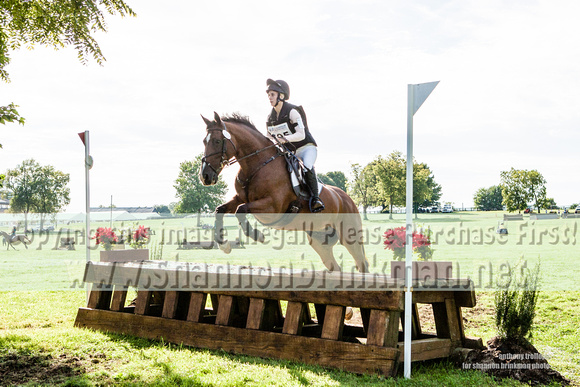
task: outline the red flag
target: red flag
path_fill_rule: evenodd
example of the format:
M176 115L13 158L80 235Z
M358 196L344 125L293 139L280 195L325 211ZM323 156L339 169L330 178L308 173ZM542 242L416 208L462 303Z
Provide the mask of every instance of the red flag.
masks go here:
M86 146L85 139L85 132L80 132L82 133L78 133L79 136L84 145Z

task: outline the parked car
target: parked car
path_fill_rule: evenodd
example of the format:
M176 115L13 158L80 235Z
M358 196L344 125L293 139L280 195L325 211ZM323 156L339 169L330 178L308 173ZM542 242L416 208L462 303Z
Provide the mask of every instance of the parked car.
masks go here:
M445 213L452 213L453 211L453 207L451 205L447 204L443 206L442 212Z
M580 212L580 207L577 207L575 211L575 214L579 214Z

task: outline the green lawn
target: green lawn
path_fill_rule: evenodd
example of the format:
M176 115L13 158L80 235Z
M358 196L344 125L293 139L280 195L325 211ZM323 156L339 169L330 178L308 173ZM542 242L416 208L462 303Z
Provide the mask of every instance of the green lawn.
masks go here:
M0 249L0 385L9 385L26 379L30 385L178 385L201 386L274 385L332 385L471 386L520 385L514 382L499 382L474 371L462 371L447 362L413 364L413 379L384 379L372 376L362 376L289 362L231 355L223 352L201 350L129 337L73 328L76 310L87 301L81 284L86 256L81 234L73 231L85 229L83 224L66 226L79 241L75 251L57 250L60 235L56 233L34 239L29 249L17 245L17 251ZM435 241L434 260L452 260L461 277L471 276L478 288L478 305L465 313L466 334L487 340L495 335L493 320L493 289L505 263L513 265L522 259L531 267L540 259L542 267L542 292L539 302L533 343L548 359L551 366L580 385L580 308L579 269L573 263L580 261L577 243L577 220L510 221L506 223L509 234L504 236L494 233L503 213L421 214L415 222L433 229ZM163 242L162 260L201 262L303 267L323 270L319 257L307 245L302 233L269 231L266 246L246 241L246 248L234 250L229 256L218 250L179 250L177 242L185 237L189 240L209 239L212 233L196 228L196 218L141 221L155 231L150 248ZM384 250L381 235L388 228L404 225L404 214L395 214L391 221L387 215L369 215L369 220L364 222L367 243L366 250L373 272L387 271L392 252ZM336 255L347 271L354 263L343 246L336 246ZM235 218L226 218L229 238L239 237ZM21 371L13 381L2 379L7 369ZM91 259L98 260L98 250L91 250ZM114 226L123 227L135 224L128 222ZM204 223L211 224L212 218L203 218Z

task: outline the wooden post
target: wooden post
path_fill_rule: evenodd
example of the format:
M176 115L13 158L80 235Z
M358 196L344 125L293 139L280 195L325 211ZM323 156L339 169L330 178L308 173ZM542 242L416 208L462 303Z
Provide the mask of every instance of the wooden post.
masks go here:
M341 340L344 326L345 311L347 309L343 306L327 305L325 315L321 338L326 339L337 340Z
M112 294L112 285L103 285L94 283L90 292L87 304L88 308L95 309L109 310Z
M234 302L234 296L228 296L222 295L219 299L219 305L216 320L216 325L222 325L229 326L232 322Z
M124 309L125 304L127 295L128 287L120 285L115 285L115 287L113 293L111 305L111 310L114 311L122 312Z
M398 340L398 333L400 312L381 310L376 310L374 309L370 311L369 324L367 339L367 344L381 346L396 348Z
M165 295L163 304L162 317L166 318L170 318L172 319L176 317L177 310L179 298L178 291L167 291Z
M142 290L138 291L134 313L138 315L146 315L149 313L151 301L153 293L152 291Z
M190 301L187 316L187 321L200 322L204 312L207 299L207 294L199 292L191 292L190 297Z
M287 307L285 319L283 329L283 333L287 334L296 335L300 335L302 328L304 320L305 310L305 303L299 302L289 301Z

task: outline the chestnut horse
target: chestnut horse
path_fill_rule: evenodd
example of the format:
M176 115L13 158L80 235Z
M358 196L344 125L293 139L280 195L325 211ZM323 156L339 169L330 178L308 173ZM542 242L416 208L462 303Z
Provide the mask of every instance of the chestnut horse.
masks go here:
M285 149L274 143L260 132L247 118L236 114L222 117L215 113L213 122L202 116L207 126L207 132L204 140L205 152L200 170L200 177L204 185L212 185L217 183L219 175L224 167L237 162L241 166L235 182L236 195L229 201L216 208L215 240L222 250L229 254L231 249L229 242L224 240L223 221L224 214L229 213L235 214L245 235L259 242L264 242L264 237L261 231L253 228L247 220L247 214L251 214L263 225L277 229L306 231L311 246L320 256L324 264L330 271L341 270L333 254L333 246L339 241L353 257L359 272L368 272L368 262L365 255L363 240L362 222L357 207L351 198L342 189L325 184L319 194L326 208L318 214L311 214L306 200L300 200L293 190L286 162L283 156ZM294 215L288 212L299 212Z

